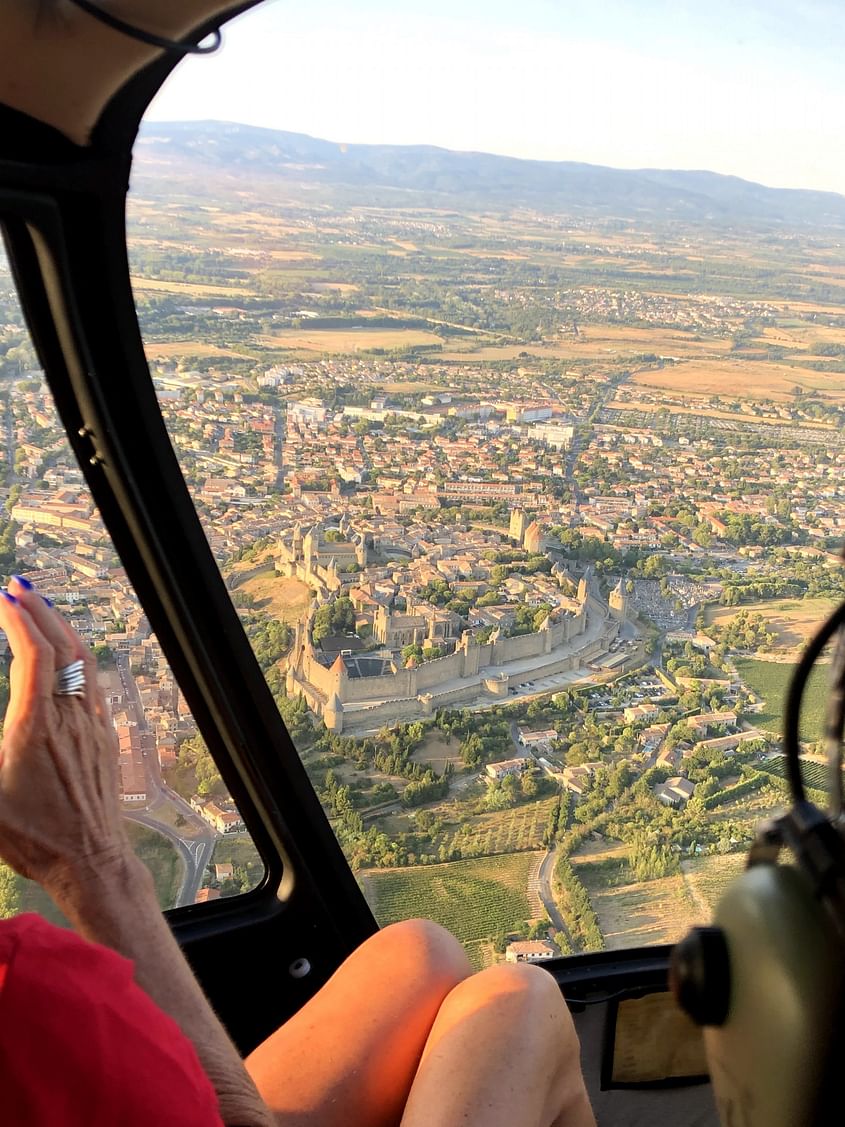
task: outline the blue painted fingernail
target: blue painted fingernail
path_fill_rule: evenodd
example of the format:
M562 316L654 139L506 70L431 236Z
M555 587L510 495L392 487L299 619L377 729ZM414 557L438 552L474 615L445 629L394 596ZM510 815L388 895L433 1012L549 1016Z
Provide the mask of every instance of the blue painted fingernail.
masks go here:
M13 604L17 604L18 600L12 595L3 589L0 593L5 600Z
M54 605L52 600L45 596L42 596L43 601L49 608L53 608Z
M21 586L26 590L33 590L33 584L29 580L22 576L18 575L13 575L12 578Z

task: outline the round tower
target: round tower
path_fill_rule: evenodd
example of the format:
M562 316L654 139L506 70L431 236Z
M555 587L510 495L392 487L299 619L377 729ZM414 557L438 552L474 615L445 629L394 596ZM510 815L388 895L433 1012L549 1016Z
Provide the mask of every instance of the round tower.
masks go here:
M325 725L328 730L334 733L340 734L343 729L343 705L337 693L333 693L328 699L323 711L323 720Z
M622 577L610 593L608 599L608 603L611 617L620 622L625 620L627 612L628 597L624 589Z

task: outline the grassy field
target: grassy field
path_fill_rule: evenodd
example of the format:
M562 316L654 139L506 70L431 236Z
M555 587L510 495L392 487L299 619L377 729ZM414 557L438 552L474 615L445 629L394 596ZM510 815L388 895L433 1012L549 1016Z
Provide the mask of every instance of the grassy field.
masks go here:
M430 918L449 929L472 951L500 931L509 931L533 916L528 894L529 875L533 870L537 857L536 853L523 853L381 872L371 871L364 876L365 893L380 925L416 917Z
M284 330L270 336L264 336L257 338L261 343L275 347L324 354L343 354L376 349L396 349L422 345L442 345L442 338L431 332L414 329L367 328L334 330L330 329L319 329L309 330L305 328Z
M246 834L219 837L215 843L211 863L215 864L228 862L245 870L250 880L250 888L257 887L264 875L265 869L264 863L252 839Z
M690 394L707 395L726 395L734 398L787 400L792 398L792 388L805 382L804 377L823 390L841 390L845 385L845 374L810 372L786 363L721 358L716 360L695 360L639 373L632 378L635 384Z
M180 855L169 839L151 829L132 821L127 821L126 828L134 851L152 873L159 903L162 908L173 907L184 875L183 863Z
M728 884L742 873L746 864L746 854L743 852L685 860L680 863L687 887L699 913L698 923L709 923L712 912Z
M159 903L162 908L173 907L184 873L184 868L179 853L167 838L146 827L131 821L126 821L126 827L130 841L136 853L152 873ZM68 926L67 920L55 906L49 896L35 882L14 876L19 898L18 912L34 912L61 926ZM0 918L3 918L3 905L0 903Z
M144 345L145 353L148 359L167 359L189 357L205 358L218 357L242 358L242 354L235 351L207 343L190 340L180 341L158 342L145 340Z
M617 845L592 844L571 858L574 871L588 891L607 949L616 949L676 942L693 923L701 922L696 913L695 904L680 874L647 881L627 883L629 871L626 864L627 846Z
M248 594L253 598L260 609L275 619L283 622L292 623L304 618L311 599L311 590L306 584L294 578L280 576L271 568L264 572L242 583L238 589Z
M627 846L594 844L572 858L573 867L587 889L608 949L675 942L692 926L710 922L713 909L726 887L745 867L746 852L687 859L681 862L681 874L635 883L627 883Z
M749 713L749 718L755 725L777 734L782 733L784 700L794 669L792 665L786 663L737 658L735 664L740 675L752 692L764 702L761 710ZM805 690L801 724L801 737L805 740L819 740L821 736L827 693L828 667L822 666L814 668Z
M21 914L29 912L37 913L49 921L60 926L66 927L70 926L64 916L56 907L48 895L34 882L17 876L15 879L20 897L19 910Z
M432 768L438 775L442 775L447 764L451 763L458 769L461 765L461 759L458 740L447 742L441 732L436 729L432 729L423 742L413 753L411 758L416 762Z
M767 623L767 628L777 636L773 649L791 653L800 649L834 608L836 601L822 598L777 600L748 604L733 608L714 606L706 607L705 618L707 625L726 626L740 611L761 615Z

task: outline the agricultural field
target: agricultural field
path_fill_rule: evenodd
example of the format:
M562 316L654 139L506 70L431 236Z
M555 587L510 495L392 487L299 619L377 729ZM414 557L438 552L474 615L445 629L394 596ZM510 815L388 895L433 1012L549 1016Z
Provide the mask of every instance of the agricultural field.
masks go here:
M834 600L821 598L775 600L748 604L735 608L722 607L713 605L707 607L705 614L706 625L726 626L734 619L739 611L762 615L769 630L776 635L773 651L797 658L798 654L803 646L833 609L835 605Z
M195 297L235 298L256 297L256 291L245 288L220 285L174 281L135 277L132 281L133 291L145 291Z
M681 403L672 401L664 402L657 396L653 398L632 398L633 389L630 383L622 383L618 389L616 398L606 405L606 410L616 413L615 425L622 425L626 422L625 413L641 413L647 416L666 411L671 415L688 416L699 418L724 420L736 426L743 417L736 412L717 408L710 403L693 404ZM820 420L793 419L790 424L794 428L828 429L835 431L833 424ZM775 415L761 415L754 418L755 425L764 426L783 426L783 419ZM685 393L695 398L695 390L690 390ZM641 395L644 389L638 389Z
M242 358L243 354L236 351L201 341L189 340L160 342L145 340L144 345L145 354L149 360L166 360L196 358L215 358L219 357Z
M823 373L801 369L798 359L795 366L791 363L760 360L721 358L717 360L694 360L639 372L632 379L633 384L679 392L689 395L741 397L752 400L768 399L783 401L791 400L794 386L814 387L826 392L845 390L845 373Z
M593 844L571 857L572 867L589 894L607 949L616 949L676 942L692 925L702 922L701 914L687 888L683 875L677 874L651 880L628 883L617 883L630 880L625 862L628 846Z
M442 345L442 338L434 333L422 330L399 328L395 329L385 328L308 329L304 327L300 329L283 330L271 336L258 337L260 343L274 347L323 355L334 354L345 354L376 349L389 350L423 346Z
M627 846L594 844L572 858L573 867L587 890L608 949L616 949L645 945L677 942L691 926L709 923L714 909L728 884L743 871L746 861L746 851L685 859L680 862L681 873L648 881L625 883Z
M829 788L829 774L826 762L820 759L805 757L801 758L801 777L806 787L827 793ZM764 769L778 779L786 779L786 759L783 755L769 760Z
M747 717L753 724L776 734L781 734L783 729L783 708L788 686L795 668L787 663L736 658L734 662L740 676L749 688L763 703L759 710L748 712ZM805 690L801 724L801 739L808 741L815 741L821 738L827 691L828 666L818 666L813 670Z
M376 917L381 925L409 918L422 917L432 919L452 931L469 950L478 954L478 946L501 932L509 932L533 916L528 894L529 879L538 859L539 853L528 852L506 856L499 856L362 874L365 894Z
M447 848L458 848L465 854L506 854L540 849L543 844L542 838L552 810L559 799L555 796L533 802L521 804L508 810L487 813L449 823L448 819L455 809L445 806L436 811L447 821L441 838L435 842L438 847L445 844Z

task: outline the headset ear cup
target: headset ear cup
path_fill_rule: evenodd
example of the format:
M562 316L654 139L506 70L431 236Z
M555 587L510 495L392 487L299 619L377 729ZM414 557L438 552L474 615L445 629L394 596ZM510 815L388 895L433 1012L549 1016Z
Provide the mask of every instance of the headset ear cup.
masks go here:
M727 1005L721 1024L705 1023L704 1036L715 1096L723 1124L741 1123L745 1127L817 1127L829 1120L819 1117L831 1091L831 1070L840 1070L843 967L841 942L832 917L816 895L807 874L794 866L767 864L751 867L729 887L717 908L714 922L728 959L720 964L719 944L699 946L704 961L714 960L703 973L702 981L717 984L729 966ZM705 1018L723 1007L705 1009Z
M670 986L678 1004L699 1026L720 1026L726 1021L730 1003L730 960L724 932L719 927L695 927L673 949L670 968Z

